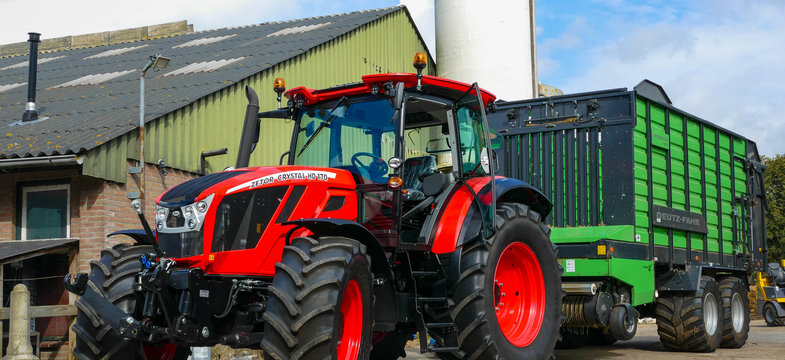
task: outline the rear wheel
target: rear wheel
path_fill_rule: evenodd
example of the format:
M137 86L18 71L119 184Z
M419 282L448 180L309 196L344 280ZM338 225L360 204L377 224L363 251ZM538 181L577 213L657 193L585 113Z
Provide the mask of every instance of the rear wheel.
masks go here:
M73 353L76 358L85 360L101 359L124 360L140 359L155 360L171 360L186 359L190 353L190 348L173 344L147 344L120 336L98 314L89 302L79 299L76 304L78 310L76 322L72 328L76 336L76 344ZM97 291L119 308L129 314L135 314L138 294L132 289L137 273L143 268L139 259L140 255L154 252L152 246L120 244L102 251L100 261L92 261L88 286Z
M766 322L767 326L772 327L785 325L785 318L779 317L777 316L777 312L773 304L767 302L764 306L763 311L763 316Z
M522 358L550 358L558 336L563 294L561 288L561 269L555 257L554 248L548 237L548 228L540 223L540 216L521 204L499 204L496 215L496 234L486 241L478 241L462 249L459 267L459 276L450 300L450 311L458 330L458 343L465 359Z
M326 237L318 239L304 237L294 239L291 245L284 247L282 259L276 266L276 274L269 289L270 296L265 314L265 337L262 343L265 359L290 360L332 359L341 360L368 359L371 348L371 326L373 299L369 258L365 246L351 239L339 237Z
M749 303L743 282L739 278L733 277L728 277L721 280L719 284L722 298L723 326L723 335L721 345L724 348L740 348L746 343L750 328Z
M722 337L722 300L717 282L709 276L702 276L700 282L699 290L689 293L674 293L669 295L661 294L657 299L656 312L656 318L660 340L667 349L678 351L705 352L714 352L720 344Z

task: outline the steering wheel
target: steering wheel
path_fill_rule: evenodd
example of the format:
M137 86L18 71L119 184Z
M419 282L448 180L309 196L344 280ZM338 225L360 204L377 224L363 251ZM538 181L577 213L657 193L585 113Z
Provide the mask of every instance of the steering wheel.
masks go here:
M351 161L352 165L362 171L363 170L367 172L371 180L374 180L386 174L389 168L386 162L381 158L371 153L365 152L358 152L351 157ZM361 157L370 157L371 161L367 164L363 164L359 159Z

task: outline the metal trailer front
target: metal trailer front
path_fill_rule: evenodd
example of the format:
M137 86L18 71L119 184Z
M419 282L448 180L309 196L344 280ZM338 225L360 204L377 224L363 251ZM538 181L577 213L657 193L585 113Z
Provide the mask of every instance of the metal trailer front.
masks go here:
M564 280L611 277L632 287L631 306L652 303L656 290L696 290L701 274L734 273L746 281L745 272L762 267L766 254L762 168L755 142L674 107L658 85L645 80L632 91L617 89L497 104L499 109L489 117L490 126L503 140L497 153L502 174L529 182L552 200L555 207L546 221L552 228L551 240L558 245L558 256L565 269Z

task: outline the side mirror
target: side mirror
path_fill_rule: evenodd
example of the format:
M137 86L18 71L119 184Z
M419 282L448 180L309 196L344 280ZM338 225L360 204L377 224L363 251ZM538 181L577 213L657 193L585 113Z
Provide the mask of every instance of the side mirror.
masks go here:
M492 156L493 162L493 174L497 174L499 171L499 167L498 156L495 150L490 150L490 152L488 148L483 148L481 151L481 166L483 170L486 174L491 174L490 160L489 155Z
M481 166L485 174L490 174L490 161L488 148L483 148L481 151L481 155L480 159L481 163Z
M405 84L402 82L398 82L395 86L395 91L394 106L396 110L400 110L402 107L404 96L404 92Z

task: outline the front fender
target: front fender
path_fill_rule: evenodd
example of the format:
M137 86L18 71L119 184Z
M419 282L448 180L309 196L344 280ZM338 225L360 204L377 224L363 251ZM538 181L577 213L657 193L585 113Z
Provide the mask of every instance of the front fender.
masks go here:
M312 219L303 219L285 222L284 225L296 225L307 229L316 235L323 236L337 236L346 237L358 241L366 246L368 253L371 257L371 264L372 270L375 274L379 274L391 279L392 277L392 272L388 264L386 256L384 251L373 234L360 224L351 220L339 219L314 218ZM289 235L287 235L286 243L290 242Z

